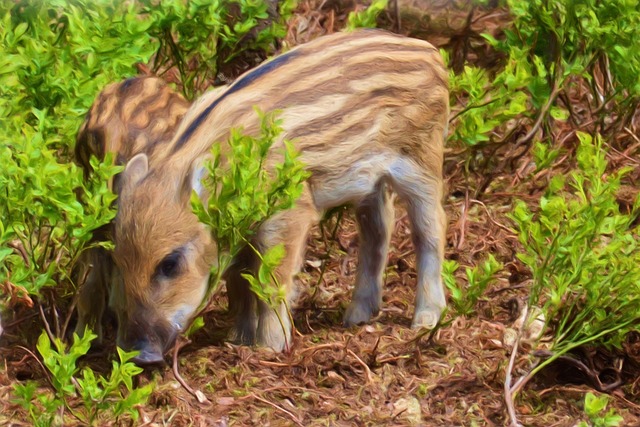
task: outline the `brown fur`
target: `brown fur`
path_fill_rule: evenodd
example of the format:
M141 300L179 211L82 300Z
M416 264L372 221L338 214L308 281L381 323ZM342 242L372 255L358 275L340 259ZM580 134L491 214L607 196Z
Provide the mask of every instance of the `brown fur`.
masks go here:
M126 317L144 317L144 332L131 338L119 333L119 345L142 350L141 362L157 361L169 342L161 342L168 324L180 330L201 303L209 271L203 267L212 263L216 247L190 210L188 199L192 189L201 190L198 179L203 161L213 143L225 141L232 127L242 126L247 133L256 134L260 124L253 105L264 111L281 110L284 132L282 138L293 140L312 176L295 208L272 217L262 225L255 243L263 249L284 242L288 254L275 274L287 290L288 303L294 298L293 279L301 264L308 230L327 209L347 203L356 207L361 235L359 266L353 300L345 316L345 325L367 322L379 309L383 274L393 221L391 191L406 202L417 252L418 286L413 326L434 327L445 304L441 275L446 219L441 205L443 148L449 114L447 72L436 49L426 42L374 30L330 35L298 47L244 75L226 89L204 95L187 113L172 141L156 154L155 162L148 162L143 154L132 159L125 170L115 233L115 261L124 275L118 304L123 315L123 331L131 329ZM239 274L242 269L255 267L255 260L245 253L226 274L230 305L237 321L231 338L244 343L259 343L281 351L290 341L290 326L284 303L276 313L250 293L247 284ZM163 265L176 255L181 267L168 276L161 274ZM272 149L271 163L279 160L280 141Z
M134 155L144 152L153 160L154 156L158 149L170 142L180 121L189 108L189 104L183 97L168 86L162 79L155 77L137 77L108 85L98 95L79 130L75 150L75 160L83 168L87 177L92 171L89 159L93 155L102 161L107 153L115 153L117 164L126 164Z

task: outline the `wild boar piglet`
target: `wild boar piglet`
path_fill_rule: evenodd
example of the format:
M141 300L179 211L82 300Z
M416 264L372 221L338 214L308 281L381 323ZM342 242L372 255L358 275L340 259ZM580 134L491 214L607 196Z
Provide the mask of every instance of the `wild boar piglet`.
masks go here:
M119 346L140 350L139 363L160 362L178 332L186 326L203 300L216 249L210 234L192 213L189 200L193 189L202 199L207 196L202 184L205 160L213 143L225 144L232 128L242 127L247 134L258 135L261 125L253 106L265 112L279 110L284 131L270 152L270 163L280 161L284 138L293 141L311 175L296 206L264 221L253 243L262 249L283 243L287 253L275 276L285 288L289 304L295 295L294 278L302 264L308 232L326 210L346 203L355 207L360 236L359 262L353 298L344 316L345 326L366 322L380 310L384 267L394 222L392 193L406 203L416 251L417 289L413 327L434 327L446 303L441 277L446 221L441 201L443 197L442 165L449 110L447 72L437 49L427 42L379 31L367 30L329 35L297 47L249 71L223 90L207 93L190 108L172 140L154 160L145 152L132 157L123 173L118 214L115 223L115 262L123 276L112 299L119 321ZM236 321L230 338L239 343L264 345L280 351L291 342L291 327L284 303L274 310L255 297L240 272L256 268L256 259L246 250L225 274L230 308Z
M113 153L117 164L124 165L136 154L144 153L152 164L158 151L170 142L177 128L178 124L189 108L189 103L161 79L156 77L147 76L132 78L108 85L98 94L79 131L75 148L75 160L83 168L86 179L93 172L90 161L92 155L103 161L107 153ZM78 274L80 281L86 275L80 291L78 303L78 320L75 332L81 335L88 324L102 340L102 319L108 299L111 282L119 280L119 272L115 269L109 252L99 247L87 251L82 257ZM108 239L112 233L111 224L97 231L94 238L98 241ZM120 175L116 175L110 186L116 193L119 188Z

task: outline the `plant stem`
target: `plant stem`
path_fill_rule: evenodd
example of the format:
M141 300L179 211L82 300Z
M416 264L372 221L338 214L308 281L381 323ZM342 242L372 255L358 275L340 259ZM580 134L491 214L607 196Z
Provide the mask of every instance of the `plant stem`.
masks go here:
M525 325L529 315L529 304L526 305L524 316L525 321L523 321L516 336L506 372L504 385L505 401L511 422L510 427L519 427L522 425L518 423L514 404L515 396L511 391L512 372L518 351L519 342Z
M634 319L628 321L589 337L575 343L568 344L566 348L552 354L549 358L538 364L515 385L511 391L512 399L514 399L527 382L536 375L539 371L570 351L576 348L587 344L603 336L625 327L634 322Z

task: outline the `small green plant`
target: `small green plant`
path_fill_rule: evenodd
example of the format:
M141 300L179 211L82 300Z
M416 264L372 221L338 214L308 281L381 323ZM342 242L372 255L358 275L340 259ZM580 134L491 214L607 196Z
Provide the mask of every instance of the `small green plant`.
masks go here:
M422 383L423 384L419 384L416 390L416 396L420 399L424 399L429 393L429 388L426 384Z
M455 277L455 273L460 266L457 262L447 259L443 265L443 276L444 282L450 293L450 302L457 315L468 316L474 313L476 305L480 297L482 297L486 289L491 282L495 280L497 273L501 271L503 267L501 263L496 260L490 253L488 258L474 267L465 269L468 284L466 288L459 286Z
M591 423L583 421L578 424L578 427L617 427L625 420L620 416L615 413L614 408L605 413L609 400L607 396L603 395L599 397L590 392L585 395L584 410Z
M452 70L450 74L451 94L457 97L463 94L465 107L453 116L453 131L450 137L450 141L459 141L470 147L482 146L495 142L495 130L505 126L509 121L521 119L523 114L532 108L532 103L540 104L549 94L544 85L544 69L540 66L541 58L534 58L535 64L531 64L523 51L519 49L512 49L511 54L502 70L494 76L489 70L477 67L467 66L457 76ZM510 132L517 130L516 125L502 129L503 140L509 139ZM542 76L535 76L536 69L542 72ZM444 58L449 56L444 52Z
M273 273L285 254L284 246L279 245L262 252L252 245L252 239L263 221L278 212L292 207L302 192L303 182L308 176L292 144L284 139L278 149L273 147L282 131L281 121L276 118L277 112L265 114L257 111L261 121L261 133L256 137L246 135L239 129L233 129L227 145L214 144L211 151L212 159L207 165L209 175L204 184L209 193L206 204L202 203L195 193L192 197L192 206L200 221L209 226L218 250L218 261L212 268L212 279L208 296L217 288L223 273L242 248L249 246L262 261L256 276L246 275L255 294L273 307L283 301L284 294L277 282ZM266 158L276 151L280 157L280 162L273 165Z
M388 0L373 0L368 7L360 11L353 11L349 13L347 20L346 29L350 31L359 28L375 28L377 25L377 17L387 8Z
M0 243L7 245L13 241L12 247L0 249L0 282L10 281L13 287L22 290L25 294L38 295L42 287L56 285L61 278L67 283L71 281L70 273L81 252L90 244L92 232L112 219L115 213L110 206L115 197L107 187L106 180L116 172L117 168L106 163L100 164L94 160L95 174L89 182L84 182L81 171L73 164L57 162L53 151L44 146L40 134L26 130L26 140L14 142L13 150L7 146L0 147L0 157L3 167L0 177L0 191L3 195L3 202L0 206ZM82 191L84 204L79 203L76 193Z
M133 377L141 373L143 369L128 361L135 356L135 352L128 353L118 349L119 362L114 361L109 378L98 376L89 368L79 369L77 362L79 358L85 355L89 350L91 341L97 337L87 329L81 339L75 333L73 344L68 348L60 339L54 339L53 345L47 334L43 332L38 340L37 348L48 371L53 393L40 390L35 382L30 381L25 384L16 384L13 389L17 400L29 413L31 419L36 426L67 425L70 416L86 425L99 425L108 420L117 420L125 414L135 421L139 417L135 406L144 404L152 391L153 383L137 389L133 384ZM79 397L82 403L77 402Z
M541 198L537 212L532 212L523 201L518 201L511 216L518 228L519 238L525 251L517 256L531 269L533 276L528 305L541 307L548 322L545 335L550 336L549 357L540 362L530 373L529 378L558 358L581 346L603 346L609 348L619 348L630 333L640 331L640 243L638 227L633 228L632 224L640 208L640 197L636 201L633 211L628 214L620 213L616 197L621 178L630 171L626 167L610 174L607 170L606 152L601 138L578 133L580 143L577 153L578 168L567 177L558 174L552 179L546 194ZM544 149L536 153L547 153Z

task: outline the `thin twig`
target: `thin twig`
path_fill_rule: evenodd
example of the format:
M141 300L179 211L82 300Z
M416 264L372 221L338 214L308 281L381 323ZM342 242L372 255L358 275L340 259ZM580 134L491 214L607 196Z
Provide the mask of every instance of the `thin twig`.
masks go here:
M62 327L61 332L61 336L64 337L68 328L71 318L79 299L80 294L80 290L76 288L76 291L69 308ZM93 268L93 264L89 264L87 268L85 268L81 279L78 283L82 286L84 286L86 282L87 278L89 274Z
M184 389L197 399L199 403L211 403L206 397L200 390L196 390L191 387L187 383L180 374L178 368L178 354L181 349L191 341L188 340L181 342L178 340L175 345L173 350L172 359L172 369L175 379L181 384Z
M303 425L299 419L294 414L280 406L276 404L258 396L254 394L250 395L246 397L252 397L275 408L276 409L286 414L293 420L296 425L303 427Z
M8 243L7 242L7 246L13 249L19 253L25 263L26 267L30 267L30 263L28 255L21 241L17 239Z
M484 203L480 201L475 199L471 199L470 201L471 203L475 203L481 205L484 209L486 213L488 218L493 224L502 229L508 233L513 233L513 231L507 227L493 219L487 207Z
M356 359L356 360L364 369L367 377L367 381L368 383L372 383L373 382L373 378L372 373L370 369L366 363L350 349L346 349L347 353L349 354Z
M408 340L403 342L403 345L408 345L413 343L417 343L416 344L426 336L427 336L426 344L428 344L431 342L438 331L452 324L454 319L450 319L446 321L443 320L448 312L447 309L444 310L437 324L431 329L424 327L417 332L416 336Z
M401 16L399 6L399 0L395 0L394 3L394 12L396 20L396 30L399 34L401 30Z
M519 285L508 286L490 291L488 294L492 296L503 292L520 289L527 288L529 287L529 284L517 284Z
M48 370L47 369L36 355L29 349L20 345L15 346L23 350L36 360L37 363L39 364L43 371L47 381L50 385L51 387L55 389L51 378Z
M38 303L39 311L45 327L45 329L50 340L53 344L55 341L55 337L52 332L49 324L45 316L43 308L41 303Z
M268 393L276 391L290 390L294 389L299 390L306 393L313 393L323 398L328 400L334 397L322 393L317 390L305 387L288 384L285 386L280 386L270 387L260 390L263 393ZM242 399L244 398L239 398Z
M274 367L284 368L288 368L294 366L290 363L287 363L275 362L263 360L258 360L258 364L265 366Z
M343 347L342 343L336 342L334 343L322 344L312 347L311 347L298 351L299 354L302 354L311 351L314 353L323 349L336 349L343 348Z
M466 223L467 215L469 204L469 194L467 189L465 192L465 199L461 209L462 210L461 215L459 221L459 229L460 233L457 245L456 244L456 248L459 252L463 247L465 235Z
M406 359L410 359L412 356L409 354L403 354L405 355L394 356L381 359L376 361L378 365L382 365L388 363L394 362L400 360Z
M56 336L60 337L62 340L63 336L62 333L61 335L59 316L57 308L55 304L55 300L52 294L49 294L49 298L51 306L50 311L52 314L53 319L53 323L55 330Z
M547 113L550 108L558 95L560 91L559 87L562 85L557 85L559 86L554 87L551 93L547 102L540 111L537 119L532 128L528 133L515 143L515 146L519 146L523 144L527 143L533 138L540 128L543 122L547 115Z
M485 107L494 103L498 101L495 99L483 103L474 105L468 106L453 114L449 120L449 123L453 122L456 119L460 116L471 110Z
M514 400L513 398L515 394L512 391L511 387L512 373L515 362L517 356L519 343L526 320L525 320L518 330L513 347L506 373L504 386L505 400L510 420L511 420L510 427L521 427L521 424L517 420L517 415L515 409ZM529 306L527 305L525 309L524 319L527 319L529 314Z
M640 143L640 138L637 137L634 132L632 132L629 128L625 126L624 128L623 128L625 132L629 134L633 139L639 143Z
M61 335L62 337L66 336L66 334L72 315L74 312L79 299L79 292L76 292L72 301L70 305L61 330Z
M573 365L587 376L594 388L595 389L600 392L610 392L621 385L622 381L620 378L618 370L615 370L618 378L610 384L603 384L598 375L598 374L581 361L568 356L558 356L555 361L563 361ZM533 376L534 368L529 373L518 380L511 389L512 395L517 395ZM548 357L552 356L552 353L548 352L537 352L535 355L539 357Z
M32 313L28 315L20 318L8 324L4 325L5 332L9 330L11 328L21 323L34 317L40 316L39 315L39 313Z

